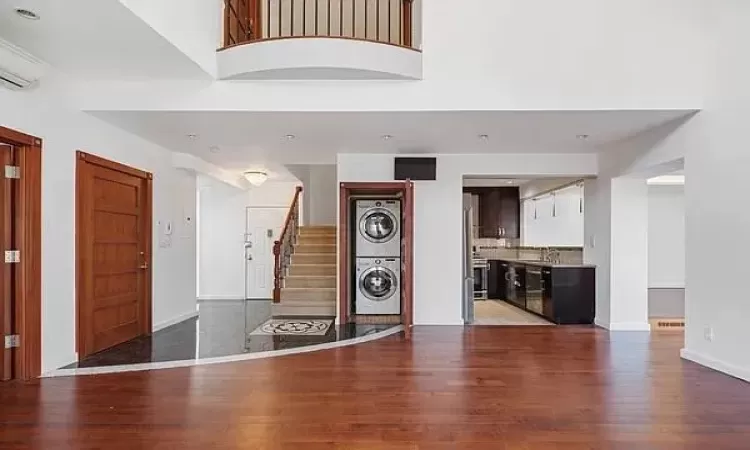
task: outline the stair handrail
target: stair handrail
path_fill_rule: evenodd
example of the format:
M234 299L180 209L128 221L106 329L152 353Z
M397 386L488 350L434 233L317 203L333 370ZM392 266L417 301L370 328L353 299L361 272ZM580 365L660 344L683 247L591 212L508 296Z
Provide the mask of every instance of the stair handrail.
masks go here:
M279 303L281 299L281 290L291 258L298 233L299 227L299 196L303 189L301 186L297 186L294 197L286 217L283 228L278 240L274 242L273 250L274 258L274 278L273 303Z

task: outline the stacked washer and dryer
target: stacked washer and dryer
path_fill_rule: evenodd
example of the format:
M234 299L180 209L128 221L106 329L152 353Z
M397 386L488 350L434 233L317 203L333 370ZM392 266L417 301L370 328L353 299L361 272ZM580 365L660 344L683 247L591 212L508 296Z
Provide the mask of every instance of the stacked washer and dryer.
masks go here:
M356 227L352 230L356 233L355 246L355 272L356 280L355 313L369 315L395 315L401 312L400 284L401 274L401 201L397 199L355 199L355 211Z

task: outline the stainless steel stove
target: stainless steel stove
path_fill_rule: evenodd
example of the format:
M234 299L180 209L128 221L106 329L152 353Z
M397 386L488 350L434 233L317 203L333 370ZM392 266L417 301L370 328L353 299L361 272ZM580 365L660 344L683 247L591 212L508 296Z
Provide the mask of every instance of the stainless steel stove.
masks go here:
M473 291L475 300L486 300L488 297L488 286L489 264L488 259L482 258L475 254L472 259L474 287Z

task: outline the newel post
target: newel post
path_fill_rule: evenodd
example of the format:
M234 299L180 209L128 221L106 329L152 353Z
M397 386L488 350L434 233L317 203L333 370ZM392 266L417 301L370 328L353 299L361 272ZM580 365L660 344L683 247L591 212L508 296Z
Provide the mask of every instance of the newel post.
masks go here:
M281 260L280 256L281 252L281 241L275 241L273 246L274 262L274 278L273 301L275 303L279 303L280 301L281 288L280 284L281 274Z

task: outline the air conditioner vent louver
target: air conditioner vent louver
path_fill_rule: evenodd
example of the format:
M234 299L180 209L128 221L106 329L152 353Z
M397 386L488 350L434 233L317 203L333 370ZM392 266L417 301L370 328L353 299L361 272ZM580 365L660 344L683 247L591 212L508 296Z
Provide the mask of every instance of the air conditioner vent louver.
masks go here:
M37 58L27 53L18 47L6 41L0 39L0 86L15 90L21 90L33 87L46 70L46 64Z

